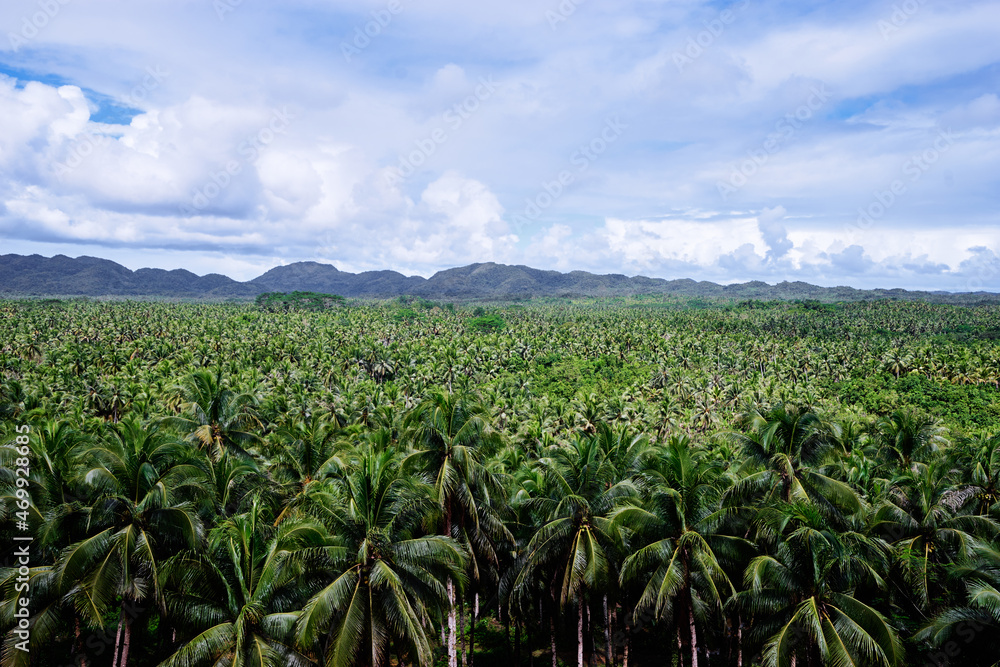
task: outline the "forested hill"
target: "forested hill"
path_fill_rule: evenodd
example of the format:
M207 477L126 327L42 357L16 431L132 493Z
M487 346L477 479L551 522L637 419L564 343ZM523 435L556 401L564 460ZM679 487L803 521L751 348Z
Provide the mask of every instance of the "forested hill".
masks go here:
M618 275L598 275L581 271L565 273L491 263L475 264L439 272L427 279L386 270L355 274L341 271L329 264L302 262L274 268L249 282L239 282L218 273L200 276L185 270L140 269L135 272L109 260L83 256L75 259L60 255L51 258L10 254L0 256L0 296L96 296L163 297L209 299L250 298L265 292L313 291L353 297L388 298L404 295L454 299L506 299L530 297L619 296L659 294L687 297L769 300L790 300L849 301L892 298L950 303L1000 303L1000 294L980 292L959 294L892 289L860 290L848 287L823 288L802 282L784 282L773 286L759 281L722 286L714 283L687 279L674 280Z

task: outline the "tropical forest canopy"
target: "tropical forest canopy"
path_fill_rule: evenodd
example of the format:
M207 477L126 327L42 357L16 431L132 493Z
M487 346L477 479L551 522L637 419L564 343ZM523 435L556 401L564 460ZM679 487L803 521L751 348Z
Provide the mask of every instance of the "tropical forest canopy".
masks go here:
M50 301L0 301L0 485L2 489L0 599L3 665L322 665L382 667L390 665L709 665L996 665L1000 654L1000 306L965 307L914 302L720 302L653 297L455 305L416 299L364 302L302 292L263 295L253 304ZM32 537L27 576L18 559L25 531ZM28 595L28 621L17 614Z

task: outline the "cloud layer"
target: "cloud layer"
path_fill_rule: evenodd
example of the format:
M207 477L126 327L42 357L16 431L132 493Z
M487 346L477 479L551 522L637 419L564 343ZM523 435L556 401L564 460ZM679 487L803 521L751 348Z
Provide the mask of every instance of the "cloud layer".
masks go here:
M150 265L252 277L277 264L306 259L329 261L346 270L387 268L428 275L441 268L479 261L723 281L802 279L817 283L958 290L1000 288L1000 41L994 37L1000 9L994 2L826 2L802 7L756 0L656 3L645 0L518 0L487 6L443 0L245 2L178 0L9 0L0 13L0 251L107 256L134 268Z

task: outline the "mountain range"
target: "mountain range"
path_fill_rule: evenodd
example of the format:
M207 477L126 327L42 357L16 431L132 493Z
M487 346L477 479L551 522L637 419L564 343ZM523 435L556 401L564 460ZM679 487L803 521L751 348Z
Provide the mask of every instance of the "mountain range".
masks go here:
M823 301L847 301L890 298L951 303L1000 303L1000 294L984 292L969 293L925 292L896 289L861 290L849 287L821 287L802 282L783 282L773 286L760 281L726 285L687 279L671 280L614 274L598 275L579 270L568 273L492 263L479 263L441 271L426 279L386 270L357 273L342 272L332 265L308 261L277 267L250 281L240 282L219 274L198 275L185 270L141 269L133 271L110 260L84 256L74 259L60 254L50 258L9 254L0 256L0 296L58 296L180 298L219 300L252 298L264 292L314 291L356 298L389 298L406 295L437 299L474 300L499 300L536 297L619 296L659 294L686 297L742 299L813 299Z

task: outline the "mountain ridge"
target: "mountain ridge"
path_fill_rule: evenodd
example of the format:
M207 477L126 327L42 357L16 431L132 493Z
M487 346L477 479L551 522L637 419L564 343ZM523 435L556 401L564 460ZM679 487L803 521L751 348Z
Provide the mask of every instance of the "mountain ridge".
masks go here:
M252 298L263 292L311 291L337 294L352 298L390 298L406 295L440 299L473 300L498 300L540 297L605 297L659 294L686 297L769 300L812 299L822 301L862 300L891 298L945 303L1000 302L1000 294L987 292L957 293L883 289L863 290L850 287L822 287L799 281L770 284L759 281L726 285L686 278L672 280L619 274L597 274L576 270L569 273L489 262L445 269L427 278L386 270L352 273L341 271L331 264L307 261L276 267L245 283L217 273L200 276L184 269L143 268L133 271L113 261L89 256L75 257L7 254L0 256L0 296L166 297L220 300Z

